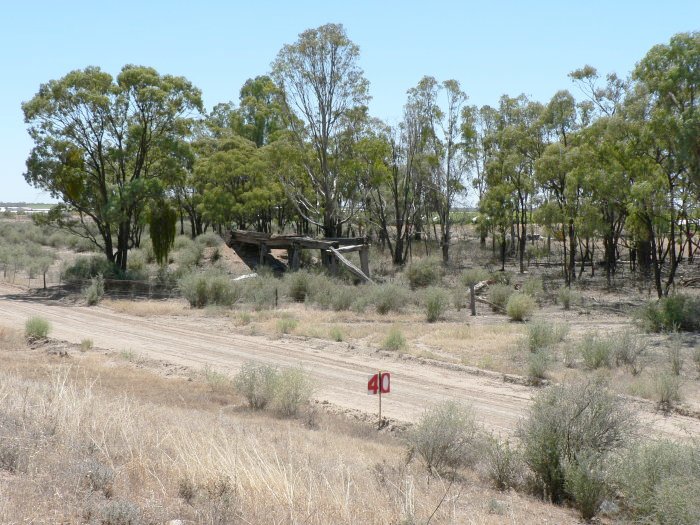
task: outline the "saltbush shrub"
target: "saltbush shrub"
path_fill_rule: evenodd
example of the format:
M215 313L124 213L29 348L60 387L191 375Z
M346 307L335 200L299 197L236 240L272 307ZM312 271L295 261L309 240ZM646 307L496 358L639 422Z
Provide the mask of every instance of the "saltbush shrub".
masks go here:
M131 277L127 274L123 274L117 266L102 256L93 256L89 257L79 257L70 265L65 268L63 272L63 278L67 280L77 279L78 280L87 280L100 275L108 279L125 279Z
M541 299L544 294L544 288L542 279L538 277L530 277L524 281L521 289L522 293L526 294L537 300Z
M528 323L526 337L526 345L529 351L534 352L541 350L547 349L563 341L568 333L568 325L552 323L544 320L539 320Z
M643 365L641 358L646 350L646 343L642 338L627 331L615 339L614 352L614 358L616 366L626 366L633 375L637 375L642 371Z
M530 318L536 307L534 299L529 295L521 293L515 293L510 296L506 305L506 312L511 320L520 322Z
M104 296L105 290L104 279L102 275L98 275L91 278L90 283L83 291L83 296L88 306L93 306L98 304Z
M511 445L508 440L502 441L492 436L486 442L485 464L487 476L498 490L505 490L518 486L523 476L523 470L522 459L517 449Z
M309 273L304 270L300 270L289 274L284 278L287 280L288 292L290 298L296 302L304 302L309 295L311 281Z
M202 234L196 237L195 242L200 245L204 247L215 247L220 246L223 242L221 237L217 233L210 231Z
M250 408L257 410L263 409L270 404L274 400L279 379L279 372L275 367L251 361L242 364L241 368L234 378L234 386L240 395L246 399Z
M635 420L620 398L611 392L598 380L564 385L554 385L536 396L528 417L522 424L519 430L525 462L533 473L535 486L541 495L557 503L576 497L566 489L566 469L579 465L579 458L586 456L588 461L603 458L606 454L623 446L627 441L635 425Z
M38 316L32 316L25 322L25 337L29 340L41 340L47 338L51 327L49 322L45 318Z
M470 408L454 401L445 401L426 410L418 422L408 434L407 439L411 452L420 456L425 463L429 471L435 472L453 471L460 467L473 464L479 455L478 447L480 440L480 432Z
M405 275L409 282L411 289L432 286L438 284L441 278L442 272L442 263L439 259L429 257L409 264L406 270Z
M404 350L407 344L405 337L401 331L398 327L392 327L385 338L382 343L382 349L392 351L397 351Z
M397 312L401 311L407 302L409 297L407 291L402 287L395 284L382 284L373 287L371 293L371 301L380 315L385 315L391 312Z
M495 310L505 311L505 308L509 298L513 294L513 290L511 286L504 284L495 284L490 286L488 294L489 301Z
M653 390L655 398L661 408L668 409L674 404L681 400L680 390L681 384L680 378L676 375L665 371L656 373L653 379Z
M546 379L550 361L551 359L549 353L545 350L539 350L528 354L528 377L535 383L539 383L541 380Z
M557 297L557 302L562 305L563 310L569 310L571 306L576 304L580 301L580 297L578 293L572 290L568 287L564 287L559 290Z
M239 300L241 296L241 291L239 287L229 279L227 275L212 271L199 273L195 272L187 274L178 280L178 286L183 297L189 302L190 306L197 308L202 308L208 305L230 306Z
M610 338L597 336L588 334L584 338L578 345L578 349L585 365L588 369L593 370L603 367L610 367L612 363L612 358L614 353L615 343L614 339Z
M672 331L700 331L700 297L694 297L683 294L674 294L648 303L638 311L638 316L646 329L651 332Z
M425 291L423 299L427 322L432 323L437 321L442 318L450 303L450 297L447 291L442 288L436 287L430 287Z
M274 399L274 408L280 414L286 417L290 417L296 415L301 408L308 403L313 392L313 384L311 379L303 369L299 368L286 368L279 372Z

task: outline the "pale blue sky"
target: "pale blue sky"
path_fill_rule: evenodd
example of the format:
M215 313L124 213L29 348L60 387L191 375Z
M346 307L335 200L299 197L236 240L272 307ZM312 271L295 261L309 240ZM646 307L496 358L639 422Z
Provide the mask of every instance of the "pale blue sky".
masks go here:
M281 46L295 41L301 31L330 22L343 23L350 38L361 47L361 64L370 83L372 115L397 123L407 91L425 74L441 79L456 78L470 97L470 104L496 104L502 94L516 95L524 93L545 103L558 89L570 89L579 98L566 73L589 62L603 73L627 74L653 45L667 42L674 33L700 29L700 0L551 2L413 0L393 1L289 1L221 2L145 1L38 1L0 0L0 66L4 73L0 88L0 201L42 201L47 197L23 182L24 163L32 144L27 134L19 104L33 96L41 83L60 77L72 70L94 64L115 75L127 63L153 66L162 73L184 75L202 90L207 109L219 102L236 99L244 80L266 72Z

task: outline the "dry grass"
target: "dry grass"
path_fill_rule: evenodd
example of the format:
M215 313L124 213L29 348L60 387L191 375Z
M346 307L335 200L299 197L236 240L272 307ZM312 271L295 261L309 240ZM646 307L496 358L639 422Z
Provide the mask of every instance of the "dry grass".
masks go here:
M488 489L475 473L465 471L457 484L428 479L418 463L405 464L405 448L401 440L372 432L369 428L326 414L316 415L316 430L305 428L306 419L283 420L239 408L242 403L231 391L217 392L197 373L167 379L150 371L91 352L74 351L68 359L47 356L44 352L4 343L0 355L5 365L0 373L0 438L12 440L19 453L19 469L10 475L0 471L0 523L68 523L103 522L107 513L132 512L145 524L179 519L194 523L378 523L425 522L444 498L431 523L503 523L575 523L572 513L514 493L504 494ZM3 342L12 331L0 330Z
M188 311L187 305L184 301L176 300L161 301L149 300L140 301L120 300L102 300L101 305L110 309L116 312L141 317L180 315Z

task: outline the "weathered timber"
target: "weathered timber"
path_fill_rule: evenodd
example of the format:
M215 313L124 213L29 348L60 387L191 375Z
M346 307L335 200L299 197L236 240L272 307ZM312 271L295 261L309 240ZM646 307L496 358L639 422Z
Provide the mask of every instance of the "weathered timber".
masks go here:
M370 277L366 274L362 270L358 268L350 261L346 258L335 248L331 248L329 251L335 256L333 260L337 259L341 263L352 273L364 281L369 283L373 283Z

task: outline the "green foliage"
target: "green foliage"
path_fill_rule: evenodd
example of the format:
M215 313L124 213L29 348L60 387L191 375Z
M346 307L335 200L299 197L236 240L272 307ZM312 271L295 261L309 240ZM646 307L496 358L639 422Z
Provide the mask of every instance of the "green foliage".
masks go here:
M393 284L382 284L373 287L371 291L371 301L375 307L378 314L385 315L391 312L400 312L403 308L408 300L409 295L403 287Z
M209 305L231 306L241 298L241 289L231 281L227 275L212 270L207 272L194 272L185 275L178 280L178 286L182 295L189 302L190 306L197 308L202 308Z
M568 287L561 287L557 295L557 300L564 310L569 310L571 306L576 304L579 302L580 298L579 294Z
M274 407L277 412L286 417L290 417L296 415L302 406L308 404L313 392L313 382L307 373L302 368L286 368L279 373L274 400Z
M277 330L280 334L289 334L293 332L297 328L298 324L298 320L290 317L283 317L278 319L276 324Z
M551 359L549 353L545 350L541 349L528 354L528 376L532 381L536 383L546 378L547 376L547 372Z
M476 423L471 409L454 401L445 401L426 410L418 422L408 434L407 439L411 451L420 456L425 463L429 471L438 473L448 471L473 464L478 456L477 446L480 438L480 432Z
M509 298L506 307L506 312L511 320L520 322L530 318L536 307L535 301L531 296L521 293L514 293Z
M203 248L201 244L195 242L188 238L178 237L177 240L182 239L179 243L176 239L175 246L176 250L175 257L175 261L178 267L178 271L183 274L189 271L193 271L201 262L203 255Z
M79 257L69 266L63 272L63 278L67 280L75 279L80 280L87 280L100 275L107 279L129 279L135 275L123 272L119 268L102 256L93 256L91 257Z
M492 436L486 442L485 454L487 474L494 486L499 490L507 490L518 486L523 475L523 468L522 459L517 449L511 446L508 440L502 441Z
M700 331L700 298L682 294L676 294L647 303L637 314L645 328L650 332L673 331Z
M610 367L612 363L612 359L615 349L615 342L614 338L610 338L587 334L577 347L582 357L584 363L587 368L593 370L603 367Z
M406 278L408 279L411 289L415 289L425 287L437 285L441 279L442 269L442 264L440 260L433 258L425 258L409 264L405 272Z
M461 281L464 285L468 287L473 286L483 281L488 280L489 276L488 272L486 270L479 268L475 268L473 269L469 269L464 271L461 276Z
M198 235L195 240L196 243L203 247L219 247L223 242L221 237L213 231L210 231L205 233Z
M565 470L565 479L564 483L565 489L584 520L589 520L596 515L608 491L603 472L594 453L590 455L582 454L577 457L577 461L568 464Z
M104 279L102 275L98 275L91 278L91 284L83 290L83 296L88 306L92 306L96 305L101 301L103 297L105 292Z
M94 344L93 340L89 338L86 338L80 341L80 350L84 352L87 351L91 350L93 348Z
M336 326L330 328L329 334L332 340L338 342L342 342L344 339L344 334L341 328Z
M308 272L304 270L300 270L286 275L284 280L287 280L288 294L291 299L297 302L304 302L309 294L310 288L310 276Z
M386 350L393 351L400 351L406 349L407 343L405 337L399 328L395 326L396 327L392 327L385 338L382 343L382 348Z
M32 316L25 322L25 337L30 341L46 339L48 336L51 327L49 322L41 316Z
M681 382L678 376L668 372L663 371L656 374L653 379L654 383L653 384L655 399L663 409L668 409L675 403L681 400L680 390Z
M569 328L567 324L556 324L543 320L539 320L528 323L527 328L526 341L526 345L530 352L536 352L539 350L547 349L563 341L567 336Z
M638 443L626 450L615 463L612 476L612 483L622 497L623 508L631 519L638 523L657 523L667 525L690 525L700 523L700 507L697 503L700 499L700 450L696 444L676 443L666 440L656 440Z
M174 240L176 235L176 229L177 211L166 202L160 201L152 205L149 216L149 231L156 262L160 265L168 263L168 255L174 244Z
M615 363L618 367L622 365L627 366L629 371L634 375L638 375L642 370L643 364L640 357L646 352L646 343L642 338L626 330L619 338L614 338L614 355Z
M526 294L534 299L538 300L543 296L544 292L543 282L541 278L537 277L531 277L526 279L521 288L522 293Z
M242 365L240 370L233 380L234 386L240 395L245 397L250 407L255 410L260 410L265 408L272 403L275 397L279 378L279 372L274 366L248 361Z
M490 286L488 296L490 302L496 310L505 311L506 305L510 297L513 293L513 289L511 286L504 284L495 284Z
M683 365L684 360L680 343L677 341L672 341L668 349L668 358L670 366L671 372L673 375L678 376L680 375Z
M575 497L566 487L566 469L577 466L584 456L590 461L604 458L610 452L623 446L634 427L634 419L617 396L608 391L600 382L593 381L566 385L554 385L536 396L528 418L522 423L519 433L523 448L524 459L534 476L535 483L542 495L558 502Z
M450 303L450 297L448 293L445 289L437 287L430 287L425 291L423 300L426 314L426 320L430 323L435 322L442 318Z

